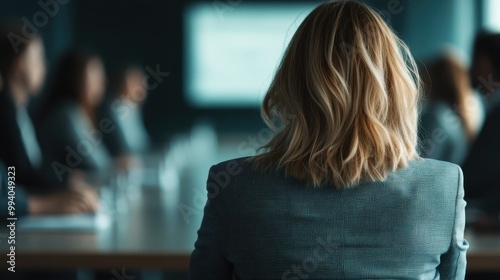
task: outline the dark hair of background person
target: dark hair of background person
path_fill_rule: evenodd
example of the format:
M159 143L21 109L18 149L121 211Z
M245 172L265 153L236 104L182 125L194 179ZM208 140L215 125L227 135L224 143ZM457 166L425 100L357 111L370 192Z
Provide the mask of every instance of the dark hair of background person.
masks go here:
M73 101L82 106L93 124L95 120L95 114L91 104L87 102L83 92L85 88L87 67L89 63L96 59L100 60L99 56L89 52L77 50L73 50L63 55L57 67L52 84L40 109L37 120L40 124L61 101Z
M491 61L493 68L494 73L494 78L498 78L500 75L500 33L494 33L483 31L478 33L475 39L473 49L473 57L475 58L479 55L484 55ZM474 81L476 77L470 77Z
M472 93L471 90L471 85L468 73L465 67L455 58L448 54L446 54L428 63L425 63L425 67L421 67L420 71L422 80L424 84L424 96L430 100L446 102L460 118L466 134L469 141L472 141L475 135L474 123L467 115L468 106L467 102Z
M20 56L24 54L31 41L36 39L40 39L40 35L35 35L31 38L27 38L22 35L23 33L21 26L11 25L5 25L0 27L0 91L4 88L8 88L8 84L10 79L12 65L16 59Z

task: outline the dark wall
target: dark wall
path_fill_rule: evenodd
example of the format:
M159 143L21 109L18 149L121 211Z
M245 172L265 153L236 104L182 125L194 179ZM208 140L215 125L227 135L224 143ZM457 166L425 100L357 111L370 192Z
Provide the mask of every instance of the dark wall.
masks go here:
M48 74L47 82L50 80L52 70L61 54L71 45L73 40L74 16L74 1L67 0L51 1L41 1L45 5L41 5L36 1L2 1L0 4L0 24L23 26L23 34L16 34L22 37L28 39L31 34L36 34L42 36L45 44L45 49L47 58ZM35 104L43 97L41 93L36 99ZM45 85L49 85L49 81Z
M155 89L151 90L145 108L144 116L148 129L157 141L163 141L171 135L180 131L189 130L194 122L201 120L212 122L219 131L243 131L254 130L262 126L257 108L244 108L226 109L222 108L202 109L193 108L186 102L183 92L183 22L182 13L184 6L189 3L185 1L168 1L146 0L142 1L122 0L112 0L110 1L81 1L77 2L76 27L76 44L81 45L89 45L99 50L105 60L110 71L124 60L131 59L154 69L158 66L162 72L169 72L169 76L162 81Z
M145 108L145 120L151 133L160 141L166 138L173 133L189 129L193 123L200 119L207 120L213 123L219 131L251 131L262 127L258 108L214 108L206 109L192 108L187 102L183 93L183 59L184 54L183 41L183 23L182 12L184 7L194 1L168 1L146 0L141 1L123 0L99 1L89 0L77 2L75 22L76 42L81 45L91 45L100 50L109 68L119 64L120 60L132 58L141 61L142 65L154 68L157 64L162 71L171 73L156 89L152 90ZM387 1L372 1L374 6L381 10L390 10L387 5ZM402 15L392 15L391 20L394 25L400 25L402 21ZM251 1L255 2L270 2L268 1ZM290 2L279 0L275 2ZM206 1L211 4L216 1ZM308 1L314 3L319 1Z
M123 0L113 0L109 1L78 1L75 21L76 45L97 49L103 57L110 73L125 61L131 61L152 69L159 68L161 72L169 72L169 76L158 82L157 86L151 90L145 108L145 119L148 129L155 139L161 140L175 131L189 128L192 119L190 111L184 100L182 93L182 7L179 1L167 1L145 0L141 1Z
M152 90L145 106L145 121L148 129L156 141L162 142L175 133L189 130L193 124L199 120L211 121L219 131L235 131L243 132L254 131L262 127L258 108L219 108L201 109L193 108L187 103L183 93L183 58L184 54L183 21L182 15L184 7L194 1L124 0L57 0L67 4L59 4L59 9L39 31L44 36L47 47L48 60L54 63L61 52L72 45L96 50L104 59L107 69L111 73L124 62L131 61L152 69L170 73ZM402 38L408 42L413 52L419 57L427 56L439 50L444 42L463 49L467 53L467 46L478 25L478 16L477 1L469 0L458 1L446 0L442 1L422 0L366 0L375 8L379 10ZM44 9L35 1L3 1L0 5L0 18L4 20L8 17L22 24L22 16L32 19L34 14ZM235 1L218 0L223 3L235 3ZM289 2L291 1L276 0L276 2ZM252 2L270 2L262 0ZM320 1L308 1L316 4ZM46 3L51 0L41 0ZM210 0L206 3L215 3Z
M54 1L48 1L44 0L43 3L50 3L45 5L41 5L36 1L2 1L0 4L0 20L1 24L13 24L21 26L26 26L26 34L18 34L24 37L28 36L33 32L41 35L44 39L46 47L47 57L49 61L55 60L60 54L64 50L70 45L73 39L72 33L73 27L74 1L64 0L60 0L61 3Z

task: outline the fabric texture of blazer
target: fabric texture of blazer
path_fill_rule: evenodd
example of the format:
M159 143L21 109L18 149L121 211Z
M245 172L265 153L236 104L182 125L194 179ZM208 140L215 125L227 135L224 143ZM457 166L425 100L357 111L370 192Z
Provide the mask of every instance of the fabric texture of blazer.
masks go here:
M465 279L467 244L464 238L465 208L462 171L457 165L430 159L412 160L407 168L391 172L384 182L364 182L352 188L340 189L328 185L320 188L315 188L295 179L285 176L284 171L268 172L257 170L247 157L216 164L210 170L207 185L208 199L195 247L190 260L189 279L404 279Z

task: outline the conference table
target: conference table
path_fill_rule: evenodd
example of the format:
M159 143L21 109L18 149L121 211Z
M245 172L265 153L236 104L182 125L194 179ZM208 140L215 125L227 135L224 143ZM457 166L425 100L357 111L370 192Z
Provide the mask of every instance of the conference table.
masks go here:
M189 260L203 215L205 200L203 183L199 186L191 188L183 186L168 188L141 188L129 194L127 211L123 213L115 213L107 227L90 232L16 232L16 270L51 268L49 269L119 269L123 267L130 269L149 269L179 271L187 271L189 264ZM470 243L468 254L468 271L480 272L485 271L500 271L500 234L479 234L468 229L466 237ZM6 267L6 242L0 242L2 267Z
M175 193L158 189L146 189L135 195L131 201L126 212L114 214L109 224L103 228L98 228L94 231L37 231L17 231L16 236L16 270L49 268L64 269L109 269L125 267L130 268L173 270L188 270L189 257L192 252L203 213L201 204L192 205L180 203L178 197L172 197ZM2 265L6 266L6 242L1 242ZM192 207L187 215L180 211L182 207Z

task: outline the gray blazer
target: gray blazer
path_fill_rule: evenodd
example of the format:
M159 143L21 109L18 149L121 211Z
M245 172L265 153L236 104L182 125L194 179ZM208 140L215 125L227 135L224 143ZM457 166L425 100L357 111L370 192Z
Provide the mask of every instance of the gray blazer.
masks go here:
M462 171L457 165L429 159L412 161L407 168L389 174L386 182L364 182L353 188L338 190L331 186L314 188L292 178L286 178L283 172L263 172L255 169L251 163L243 158L212 165L207 183L208 199L190 263L189 279L415 279L465 279L467 244L464 238L465 208Z

